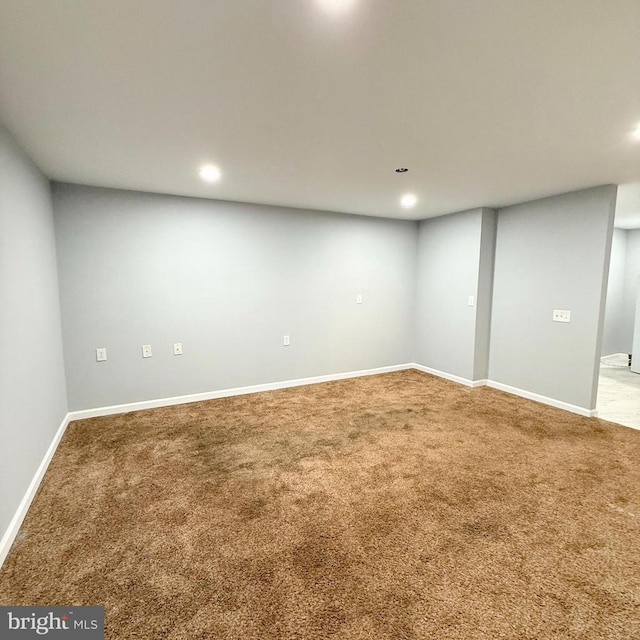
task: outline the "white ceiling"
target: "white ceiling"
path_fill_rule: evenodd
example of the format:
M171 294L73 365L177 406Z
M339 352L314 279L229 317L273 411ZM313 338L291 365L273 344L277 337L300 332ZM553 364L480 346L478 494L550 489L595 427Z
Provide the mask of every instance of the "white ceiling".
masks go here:
M640 179L640 142L629 135L640 122L640 1L629 0L349 0L341 12L338 0L0 0L0 117L49 178L63 181L159 192L393 217L420 218L481 206L499 206L603 183L637 183ZM196 171L204 161L218 164L224 174L217 184L202 183ZM418 205L410 212L399 207L399 196L409 190L418 195ZM411 170L402 176L393 171L400 165Z

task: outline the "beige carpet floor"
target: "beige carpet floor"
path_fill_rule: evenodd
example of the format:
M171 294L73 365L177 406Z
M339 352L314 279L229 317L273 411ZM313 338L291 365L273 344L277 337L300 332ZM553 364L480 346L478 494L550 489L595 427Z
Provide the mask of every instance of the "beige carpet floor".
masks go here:
M69 426L0 575L0 604L104 604L108 639L275 639L640 639L640 432L611 423L584 418L490 389L470 389L415 371L402 372L74 422Z

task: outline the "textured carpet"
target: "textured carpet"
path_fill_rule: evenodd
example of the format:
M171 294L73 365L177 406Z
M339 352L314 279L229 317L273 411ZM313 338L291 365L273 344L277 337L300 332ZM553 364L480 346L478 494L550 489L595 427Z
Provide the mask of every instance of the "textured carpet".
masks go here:
M413 370L75 422L69 426L15 544L0 574L0 604L100 604L106 607L107 638L272 640L276 639L638 639L640 631L640 432L557 410L487 388L469 389Z

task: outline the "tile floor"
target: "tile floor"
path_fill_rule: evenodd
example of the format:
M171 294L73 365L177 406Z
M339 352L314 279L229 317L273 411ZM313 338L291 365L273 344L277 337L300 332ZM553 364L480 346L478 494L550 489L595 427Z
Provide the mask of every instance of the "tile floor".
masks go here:
M602 359L600 369L597 404L598 418L614 422L638 429L640 429L640 374L632 373L626 362L628 356L621 354L609 356Z

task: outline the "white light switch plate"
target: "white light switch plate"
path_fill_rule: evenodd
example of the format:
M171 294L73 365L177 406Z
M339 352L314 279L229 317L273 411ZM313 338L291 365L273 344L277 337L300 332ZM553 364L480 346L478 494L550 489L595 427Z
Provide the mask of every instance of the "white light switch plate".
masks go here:
M147 358L152 357L152 352L151 345L143 345L142 348L142 354L143 358Z
M571 322L571 310L561 310L553 309L553 322L563 322L567 323Z
M283 335L283 346L290 346L290 337L289 335L285 335L284 337Z
M96 351L96 361L100 362L108 360L107 359L107 352L106 348L97 348Z
M357 294L356 299L356 304L362 304L363 300L363 298L362 294Z
M475 297L473 296L469 296L468 299L468 306L474 306L475 304Z
M176 355L182 355L183 353L182 343L174 343L173 346L173 354Z

